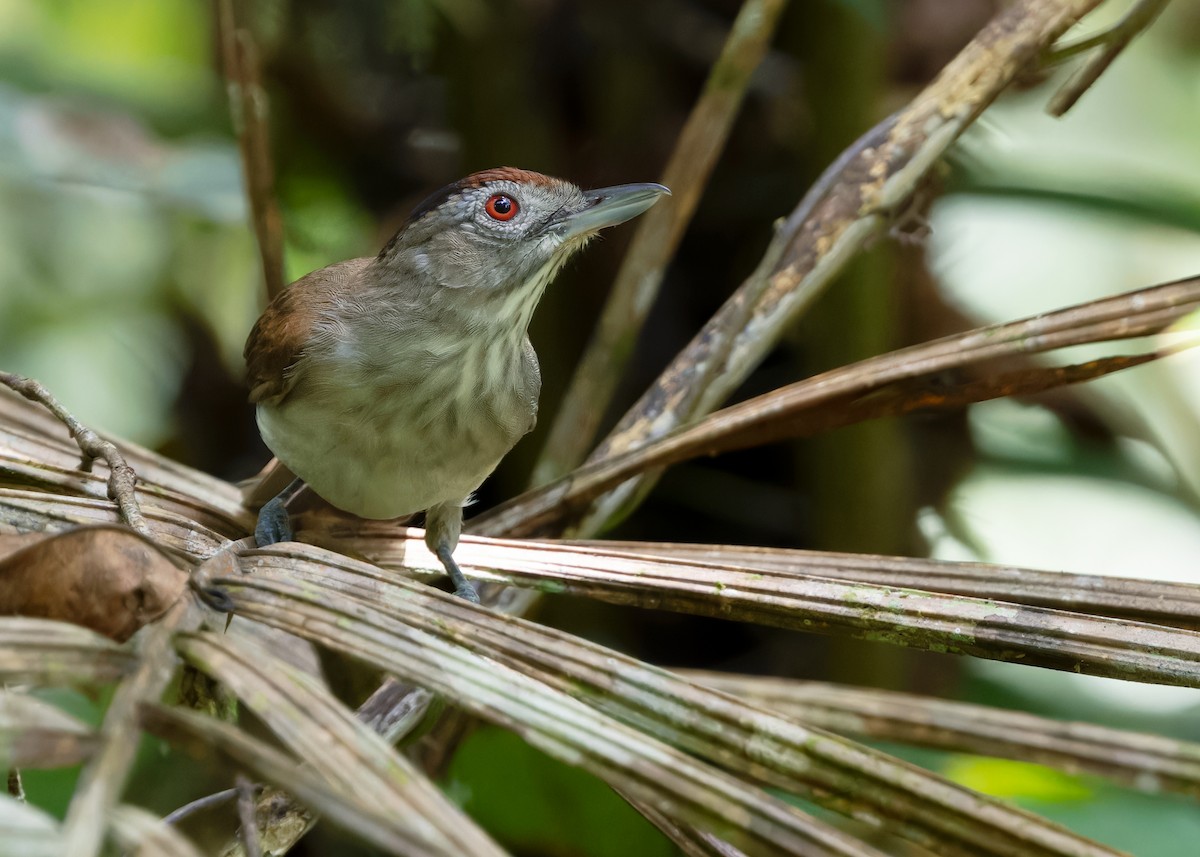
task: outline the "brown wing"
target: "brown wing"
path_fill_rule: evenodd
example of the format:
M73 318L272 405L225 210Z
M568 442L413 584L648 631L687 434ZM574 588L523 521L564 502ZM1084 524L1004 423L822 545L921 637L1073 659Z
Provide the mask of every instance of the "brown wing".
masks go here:
M251 402L277 404L287 396L301 375L305 344L309 342L315 325L324 312L336 304L343 294L352 287L357 275L373 260L364 258L342 262L314 272L290 285L273 300L255 324L247 340L244 352Z

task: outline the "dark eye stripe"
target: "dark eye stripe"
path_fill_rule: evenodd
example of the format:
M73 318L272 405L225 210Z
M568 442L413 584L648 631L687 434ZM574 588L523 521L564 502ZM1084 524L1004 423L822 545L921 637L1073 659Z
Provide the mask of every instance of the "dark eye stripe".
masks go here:
M542 187L553 187L559 181L535 172L509 167L502 167L476 172L435 191L427 197L412 211L407 222L412 223L439 206L452 196L470 188L478 188L490 182L507 181Z
M507 167L503 167L474 173L436 190L419 203L412 211L407 219L380 252L381 257L387 256L396 244L406 228L440 206L452 197L461 193L465 190L479 188L489 183L502 181L524 183L541 187L552 187L559 181L538 173Z
M409 215L408 222L414 222L440 206L451 197L463 191L463 184L461 180L445 186L435 191L423 200Z

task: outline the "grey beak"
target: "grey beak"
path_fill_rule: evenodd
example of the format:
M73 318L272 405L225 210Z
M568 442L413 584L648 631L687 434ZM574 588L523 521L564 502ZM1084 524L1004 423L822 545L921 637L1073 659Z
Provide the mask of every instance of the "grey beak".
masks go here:
M585 207L566 216L559 224L565 238L576 237L625 222L647 210L664 195L669 196L670 190L659 183L634 183L594 190L584 191Z

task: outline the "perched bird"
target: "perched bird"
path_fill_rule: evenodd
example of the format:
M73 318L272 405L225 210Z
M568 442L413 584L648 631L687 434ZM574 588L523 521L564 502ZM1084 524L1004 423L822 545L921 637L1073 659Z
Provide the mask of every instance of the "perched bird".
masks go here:
M426 512L426 544L441 559L459 595L478 602L477 594L452 557L461 529L463 504L536 421L541 371L526 330L544 290L564 263L602 228L619 224L645 211L670 190L650 182L585 191L566 181L519 169L501 168L475 173L438 191L422 203L376 257L349 260L313 272L279 293L256 323L245 346L251 401L257 405L257 423L266 445L297 479L261 509L255 533L259 546L293 539L286 505L306 486L335 507L365 518L386 519Z

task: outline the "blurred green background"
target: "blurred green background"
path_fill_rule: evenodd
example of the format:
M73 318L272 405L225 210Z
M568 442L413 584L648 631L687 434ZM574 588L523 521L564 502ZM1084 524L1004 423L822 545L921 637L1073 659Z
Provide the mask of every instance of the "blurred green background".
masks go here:
M249 228L224 84L216 72L211 5L200 0L0 0L0 367L39 378L85 421L227 478L248 477L266 460L241 383L241 345L263 301L256 246ZM268 93L289 280L334 261L375 252L425 193L472 170L506 164L562 175L586 186L656 179L739 5L727 0L262 0L234 5L259 42ZM992 402L958 415L893 420L675 468L619 533L622 537L763 544L975 559L1073 571L1199 581L1200 361L1187 354L1031 402ZM853 265L738 394L752 395L823 369L984 322L1000 321L1200 272L1200 1L1177 0L1062 121L1041 112L1058 74L1030 79L986 115L956 149L921 245L884 240ZM616 418L754 266L776 218L788 212L821 169L858 134L909 98L985 23L997 4L983 0L811 0L789 8L666 283L607 424ZM1200 694L904 651L718 622L551 599L541 618L654 661L906 689L1200 740ZM508 846L521 855L672 854L664 840L595 781L550 762L511 737L487 728L472 735L447 773L446 788ZM927 753L908 755L974 787L1009 797L1139 857L1176 857L1200 837L1197 807L1011 763ZM558 278L530 332L543 361L542 426L508 458L482 492L481 507L520 491L631 234L617 229ZM68 797L71 772L28 775L30 796L57 810ZM179 776L139 796L163 813L196 795ZM1116 19L1128 3L1111 2L1085 22L1090 31ZM296 853L334 853L325 832ZM70 696L68 704L95 713L95 702ZM167 769L154 746L144 764Z

